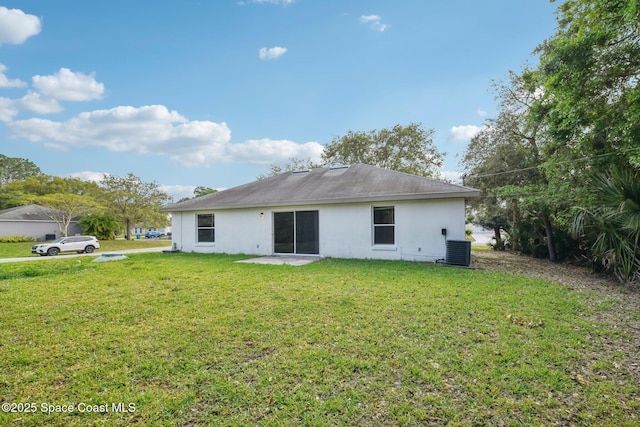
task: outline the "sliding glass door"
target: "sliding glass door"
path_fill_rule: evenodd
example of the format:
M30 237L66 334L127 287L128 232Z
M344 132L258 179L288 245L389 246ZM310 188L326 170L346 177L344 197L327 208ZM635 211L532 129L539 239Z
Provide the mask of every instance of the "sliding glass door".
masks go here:
M294 212L274 212L274 253L295 253L294 241L295 233Z
M296 211L295 216L296 243L295 247L297 254L319 254L319 232L318 211Z
M274 212L274 252L282 254L319 254L319 219L318 211L297 211L293 212Z

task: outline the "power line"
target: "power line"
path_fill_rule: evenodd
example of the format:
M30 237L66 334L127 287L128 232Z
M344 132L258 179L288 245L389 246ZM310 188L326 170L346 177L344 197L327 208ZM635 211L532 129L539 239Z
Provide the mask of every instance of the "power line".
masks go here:
M549 194L551 191L533 191L529 192L515 193L505 194L489 193L487 192L477 197L482 199L487 198L495 197L500 199L504 199L516 197L522 197L536 195ZM560 190L554 190L553 192L560 193Z
M614 152L604 153L599 155L582 157L582 158L560 161L552 163L550 162L546 162L536 166L529 167L510 170L491 173L479 174L465 174L462 176L463 180L464 180L470 177L476 178L480 178L496 176L512 173L528 171L529 170L537 169L543 166L554 165L559 165L569 163L575 163L591 159L595 159L612 155L617 154L640 150L640 147L636 147L634 148L630 148Z

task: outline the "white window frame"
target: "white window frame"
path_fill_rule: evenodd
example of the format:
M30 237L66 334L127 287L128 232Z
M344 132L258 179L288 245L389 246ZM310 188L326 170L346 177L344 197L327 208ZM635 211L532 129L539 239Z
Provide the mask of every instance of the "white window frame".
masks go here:
M396 240L396 223L395 219L396 215L395 210L395 206L372 206L371 214L372 234L371 238L372 240L372 246L382 248L395 248ZM393 227L393 243L380 243L376 242L376 227ZM392 223L376 223L376 217L375 212L379 209L392 209L393 213L393 219Z
M211 212L207 213L203 212L204 213L197 213L195 216L195 234L196 244L201 246L204 245L215 245L215 218L215 213ZM199 241L200 230L213 230L213 241ZM199 216L211 216L213 221L213 225L211 227L207 226L199 226Z

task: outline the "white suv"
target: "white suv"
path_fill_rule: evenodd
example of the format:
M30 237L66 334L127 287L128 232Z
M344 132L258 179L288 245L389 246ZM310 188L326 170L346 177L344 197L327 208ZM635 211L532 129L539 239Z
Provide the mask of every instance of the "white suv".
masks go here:
M54 256L61 252L93 253L95 249L99 249L100 245L98 239L93 236L72 236L68 237L62 237L50 243L40 244L33 246L31 252L43 256L47 255Z

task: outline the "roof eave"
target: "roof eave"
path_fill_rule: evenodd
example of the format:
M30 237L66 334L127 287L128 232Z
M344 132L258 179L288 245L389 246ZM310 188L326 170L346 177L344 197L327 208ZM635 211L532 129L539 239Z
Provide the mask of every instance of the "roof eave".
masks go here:
M266 208L284 206L299 206L360 203L397 201L424 200L462 198L466 199L479 197L480 191L457 191L455 192L450 192L419 194L403 194L383 195L371 197L355 197L343 198L319 199L280 201L261 203L222 203L218 205L214 204L203 206L192 206L182 208L178 206L163 208L162 211L167 212L188 212L208 210L242 209L247 208Z

